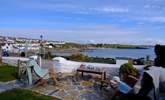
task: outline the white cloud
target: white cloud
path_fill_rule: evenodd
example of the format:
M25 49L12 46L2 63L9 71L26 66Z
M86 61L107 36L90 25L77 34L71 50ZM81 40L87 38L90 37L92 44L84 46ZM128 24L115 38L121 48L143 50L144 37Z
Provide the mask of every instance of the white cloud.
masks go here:
M110 13L124 13L129 11L129 10L125 8L111 7L104 7L102 8L95 8L96 11Z
M146 44L153 44L151 45L155 44L153 45L157 44L160 44L165 45L165 40L160 38L155 38L151 37L153 38L147 38L144 40L142 41L145 41Z
M151 16L150 21L155 22L163 22L164 24L165 20L165 16L158 16L156 17L152 17Z
M143 22L145 24L147 22L155 23L155 25L158 25L158 23L165 23L165 16L156 16L152 15L154 16L141 16L136 18L139 22Z
M116 13L114 12L119 13L128 12L128 9L120 8L105 8L107 7L100 9L100 11L109 12L111 12Z
M151 8L151 5L147 4L148 5L144 5L144 8Z
M32 38L39 38L39 37L42 33L45 39L54 40L74 41L77 42L79 41L84 42L91 40L95 42L96 43L113 43L132 44L150 44L146 38L150 37L152 34L148 35L145 33L147 33L144 29L140 28L122 29L117 27L113 27L109 25L105 25L103 26L90 26L73 28L55 29L0 29L0 31L2 34L3 35L16 36L20 36ZM154 42L155 41L151 42L154 43Z
M163 43L161 39L163 35L165 37L164 33L165 15L165 4L164 0L123 0L106 0L48 0L13 0L9 2L5 0L0 0L0 5L1 7L0 12L1 16L0 25L1 27L0 32L12 36L12 35L23 36L28 37L28 32L32 38L33 37L37 38L41 33L46 33L45 38L53 40L55 39L64 40L71 40L75 41L80 40L84 41L88 40L92 40L100 42L126 43L151 43L159 42ZM58 29L41 29L43 27L69 27L73 25L76 28ZM17 27L18 29L2 29L4 27ZM30 28L34 28L36 27L40 29L20 29L18 28L23 28L21 27ZM151 40L147 40L147 38L152 37L154 38ZM86 26L87 24L93 25L95 26ZM100 26L105 24L105 23L110 25ZM83 25L87 27L79 27ZM141 28L136 27L141 25ZM114 27L112 26L121 26L119 27ZM155 38L155 36L159 37L161 38ZM20 12L25 12L23 14ZM131 27L135 27L134 29ZM159 34L159 36L156 35Z

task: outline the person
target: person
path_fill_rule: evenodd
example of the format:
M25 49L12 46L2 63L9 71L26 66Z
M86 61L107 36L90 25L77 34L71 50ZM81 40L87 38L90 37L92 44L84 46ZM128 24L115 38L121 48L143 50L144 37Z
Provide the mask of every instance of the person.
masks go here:
M129 93L124 95L121 100L165 100L165 96L161 95L161 93L165 94L165 60L164 62L165 56L165 46L157 45L155 47L155 51L156 57L154 63L155 63L154 66L147 67L149 68L145 70L144 71L141 78L140 78L138 82L140 82L140 87L141 87L137 93L131 94Z
M56 73L54 68L50 68L49 71L49 75L50 79L54 81L55 82L54 85L57 85L58 84L57 77Z
M136 83L138 78L139 78L139 74L137 70L133 65L132 63L126 63L122 65L121 66L119 70L119 75L120 79L112 78L111 82L110 80L110 85L113 89L114 87L114 85L116 89L114 89L115 91L114 95L112 96L111 100L126 100L129 98L127 97L130 92ZM115 82L115 86L114 84Z
M139 78L139 74L138 70L134 67L132 63L126 63L122 65L121 66L119 70L119 76L121 80L122 81L129 85L129 86L134 87L135 83L136 85L137 80L135 80Z
M152 66L148 68L149 69L144 71L141 83L141 88L137 94L138 96L142 98L149 97L150 97L151 100L161 100L159 99L165 100L165 97L161 97L160 94L161 93L165 93L165 61L164 63L165 55L165 46L160 45L156 45L155 47L155 51L156 57L154 63L155 63L154 65L156 66Z
M146 70L143 75L141 83L141 88L138 93L137 96L141 97L139 98L144 98L148 97L152 100L160 100L160 92L161 92L165 93L165 68L161 67L153 66L148 69L150 70ZM165 100L165 98L163 99Z

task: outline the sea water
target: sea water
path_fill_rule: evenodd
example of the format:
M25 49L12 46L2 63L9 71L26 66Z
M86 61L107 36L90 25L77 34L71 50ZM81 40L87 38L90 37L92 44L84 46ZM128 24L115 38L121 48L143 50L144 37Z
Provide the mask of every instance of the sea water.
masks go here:
M134 59L141 58L146 58L147 55L148 57L149 55L150 59L154 59L155 57L154 48L142 49L119 49L113 48L111 49L101 49L87 50L82 53L84 54L92 57L96 57L111 58L121 57L130 58L136 58Z

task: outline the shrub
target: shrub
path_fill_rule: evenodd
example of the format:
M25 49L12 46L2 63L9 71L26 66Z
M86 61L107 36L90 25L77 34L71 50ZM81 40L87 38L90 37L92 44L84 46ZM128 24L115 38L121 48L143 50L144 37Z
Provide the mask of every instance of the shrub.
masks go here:
M134 64L128 63L126 63L122 65L121 66L119 70L119 74L125 73L133 76L137 76L138 75L138 71L137 70L133 65Z
M69 59L77 61L87 61L91 59L89 57L82 54L74 54L70 56Z
M134 86L137 81L138 80L135 80L139 78L138 70L137 72L136 67L135 69L131 63L126 63L122 65L121 66L119 70L119 74L122 81L123 81L132 87ZM133 76L134 78L132 78ZM136 79L134 79L135 77Z
M63 58L66 58L67 60L80 61L87 62L91 62L104 63L115 64L116 62L116 60L112 58L101 58L95 57L91 57L81 54L76 54L69 56Z

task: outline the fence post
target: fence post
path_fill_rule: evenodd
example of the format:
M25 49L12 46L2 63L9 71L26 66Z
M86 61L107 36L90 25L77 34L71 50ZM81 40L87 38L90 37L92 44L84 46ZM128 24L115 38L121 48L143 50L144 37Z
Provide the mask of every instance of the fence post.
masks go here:
M20 79L20 60L18 60L17 65L17 78Z
M0 45L0 64L2 64L2 50Z
M0 54L0 66L2 63L2 56Z

